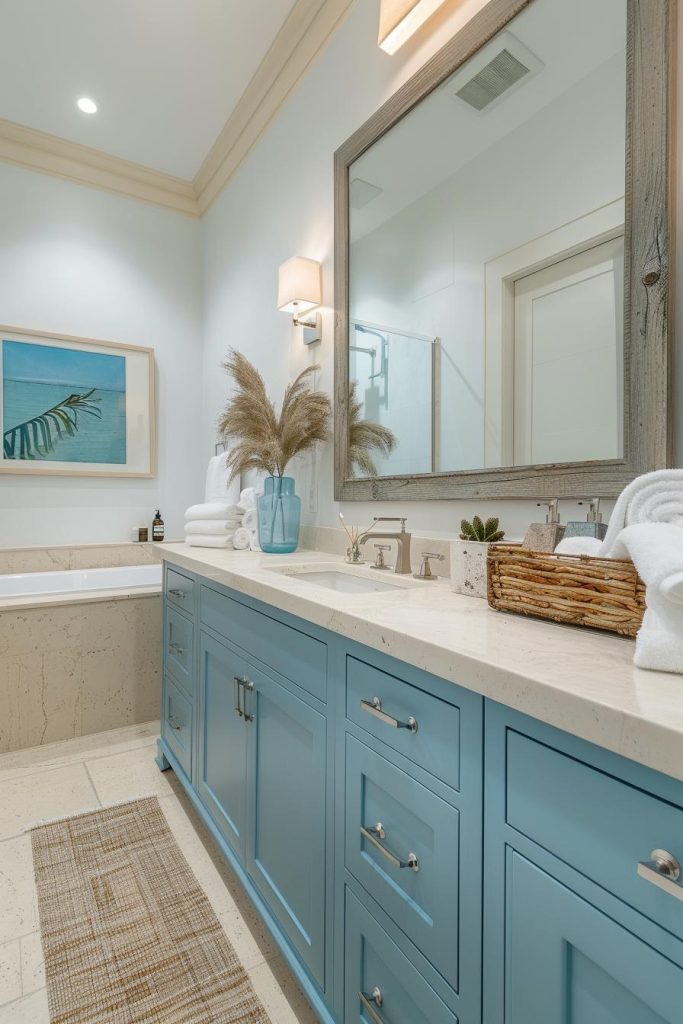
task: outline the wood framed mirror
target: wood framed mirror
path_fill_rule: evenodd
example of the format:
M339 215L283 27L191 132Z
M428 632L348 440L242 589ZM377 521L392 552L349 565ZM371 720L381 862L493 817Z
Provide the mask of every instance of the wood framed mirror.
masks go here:
M671 197L674 0L492 0L335 153L335 496L339 501L616 496L635 475L669 465L672 454L671 329L673 242Z

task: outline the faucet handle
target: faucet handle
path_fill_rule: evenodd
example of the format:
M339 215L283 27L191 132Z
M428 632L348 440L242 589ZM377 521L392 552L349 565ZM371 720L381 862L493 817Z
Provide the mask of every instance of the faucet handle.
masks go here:
M391 551L391 544L374 544L375 548L377 551L377 555L373 568L387 570L392 567L386 564L384 552Z
M431 571L430 559L435 559L439 561L444 561L445 556L441 554L430 552L422 552L421 557L421 563L419 572L413 574L415 579L432 580L439 578Z

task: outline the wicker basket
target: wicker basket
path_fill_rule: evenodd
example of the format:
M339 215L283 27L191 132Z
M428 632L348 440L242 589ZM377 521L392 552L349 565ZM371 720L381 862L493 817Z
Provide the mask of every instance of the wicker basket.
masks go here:
M645 608L645 587L631 562L597 558L590 556L556 555L529 550L517 545L501 543L490 546L488 558L488 603L496 610L540 617L557 622L610 631L628 637L634 637L640 628Z

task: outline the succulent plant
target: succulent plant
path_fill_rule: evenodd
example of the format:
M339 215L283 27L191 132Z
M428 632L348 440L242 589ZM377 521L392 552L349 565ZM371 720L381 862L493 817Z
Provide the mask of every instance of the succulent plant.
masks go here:
M471 522L463 519L461 523L461 530L460 539L468 541L473 541L485 543L494 543L503 539L505 535L504 531L499 530L499 518L492 517L483 522L479 516L475 515Z

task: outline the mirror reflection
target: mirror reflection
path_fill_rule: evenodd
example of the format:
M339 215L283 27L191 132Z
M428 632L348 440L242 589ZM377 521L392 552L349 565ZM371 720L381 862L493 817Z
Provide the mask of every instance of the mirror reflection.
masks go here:
M626 0L537 0L349 167L349 369L357 407L355 421L368 428L368 461L351 454L351 476L400 475L619 458L623 452L623 340L626 71Z

